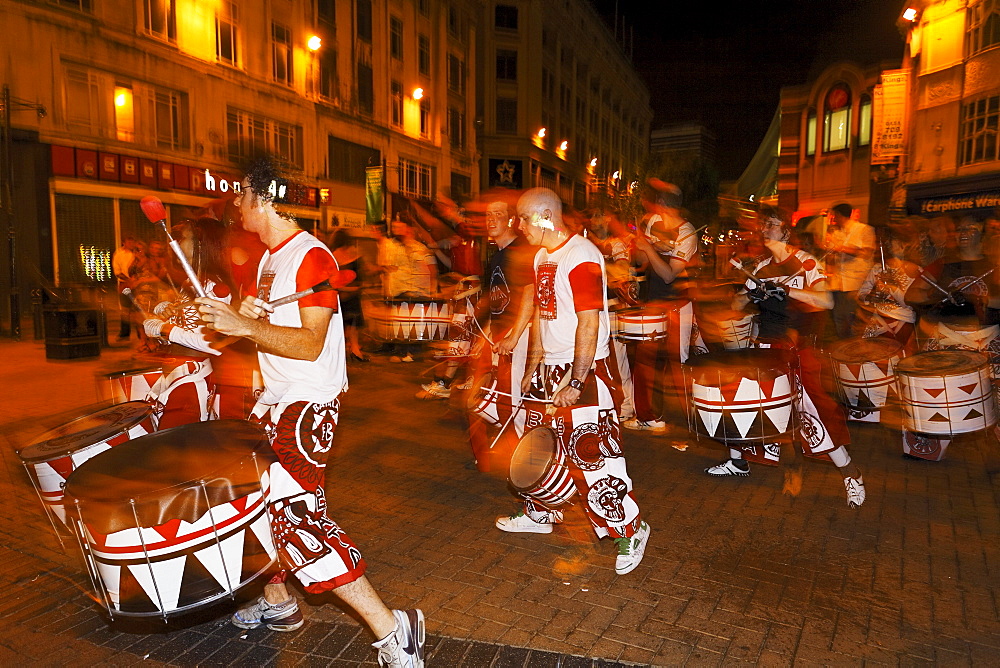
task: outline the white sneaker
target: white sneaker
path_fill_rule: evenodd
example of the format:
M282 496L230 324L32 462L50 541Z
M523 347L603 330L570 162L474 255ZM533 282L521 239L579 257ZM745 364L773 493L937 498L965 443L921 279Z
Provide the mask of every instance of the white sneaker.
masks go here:
M750 476L749 464L745 462L746 468L741 468L734 463L737 460L727 459L725 462L706 468L705 472L710 475L719 477L728 476Z
M665 422L660 420L644 421L632 418L622 422L622 426L627 429L639 431L650 431L658 434L667 432L667 426Z
M650 527L646 522L642 522L640 528L632 537L615 539L619 552L616 561L616 572L621 576L634 570L642 560L650 532Z
M521 532L545 534L552 533L554 526L550 523L540 523L536 522L529 517L522 510L515 514L510 516L502 516L498 518L495 523L496 527L506 532Z
M385 638L371 645L378 650L378 664L384 668L423 668L425 664L424 659L424 648L426 637L424 614L418 609L391 611L397 623L396 629Z
M866 498L866 492L862 476L859 475L857 478L846 477L844 481L847 494L849 507L854 508L860 507L864 502Z

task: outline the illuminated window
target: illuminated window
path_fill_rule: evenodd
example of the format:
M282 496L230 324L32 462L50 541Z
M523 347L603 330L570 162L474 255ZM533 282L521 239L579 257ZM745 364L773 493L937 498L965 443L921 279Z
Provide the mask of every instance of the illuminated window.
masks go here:
M998 132L1000 124L1000 95L995 95L963 105L961 123L960 148L961 152L960 163L967 164L997 160L1000 156L998 152Z
M423 199L431 199L433 195L433 179L434 167L417 162L401 158L398 164L398 192L405 196Z
M292 59L292 44L291 31L286 27L272 21L272 75L275 82L291 86L293 82Z
M514 31L518 31L518 7L510 5L497 4L494 11L495 17L495 28Z
M119 141L135 142L135 113L132 87L116 85L114 89L114 106L116 137Z
M427 97L423 97L419 102L419 114L420 136L426 138L430 136L431 129L430 114L430 107Z
M496 53L496 78L500 81L506 81L517 82L517 63L518 55L517 51L512 50L498 49Z
M428 36L422 34L418 36L418 67L420 75L429 76L430 74L431 66L430 43Z
M807 118L805 144L806 155L809 156L815 155L816 151L817 122L817 118L815 110L810 110Z
M216 14L216 53L219 61L234 66L238 65L238 8L234 2L223 2L219 10Z
M174 0L144 0L145 10L145 29L150 35L170 41L176 40L176 25Z
M230 109L227 113L227 129L230 160L241 162L261 153L271 154L297 167L302 167L301 128L259 115L238 110Z
M402 127L403 123L403 89L402 84L398 81L392 81L390 89L391 125L398 127Z
M403 56L403 24L401 20L395 17L390 17L390 54L392 58L402 60Z
M824 108L823 150L827 152L840 150L848 148L850 133L850 108L851 100L850 91L846 85L840 84L830 89L826 96Z
M465 64L463 60L455 55L448 54L448 72L447 74L449 91L462 95L465 93L466 77Z
M518 110L517 99L497 97L496 102L496 132L499 134L517 134L518 128Z
M1000 45L1000 0L983 0L975 5L969 4L967 15L967 40L969 56L974 55L984 50Z
M872 129L872 99L867 95L862 95L860 100L859 109L859 119L858 146L866 146L871 143Z

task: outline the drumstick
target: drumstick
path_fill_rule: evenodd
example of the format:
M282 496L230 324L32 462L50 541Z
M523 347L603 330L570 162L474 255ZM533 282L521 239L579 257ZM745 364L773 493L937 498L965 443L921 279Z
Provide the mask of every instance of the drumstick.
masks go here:
M808 270L805 265L805 262L800 262L800 269L793 274L778 282L778 285L783 286L789 281L795 278L804 272ZM815 262L813 265L814 268L828 253L825 253L818 258L814 258Z
M169 241L169 245L183 268L197 296L201 298L207 297L207 294L200 282L193 268L178 243L171 235L166 224L166 211L160 199L154 196L144 196L140 202L140 207L148 219L156 225L161 226Z
M934 281L928 277L925 273L921 267L916 267L919 274L919 277L946 296L952 303L956 303L955 302L951 294Z
M985 278L995 270L991 268L987 272L980 276L969 280L956 289L956 291L962 291L968 287L981 280Z
M764 282L756 276L744 268L742 264L734 257L730 257L729 262L732 266L738 269L754 282L757 287L763 287Z
M140 313L144 319L148 319L151 317L142 307L135 298L133 293L131 289L126 287L122 289L122 294L127 297L130 301Z
M332 290L350 283L356 278L356 273L351 270L340 270L338 273L305 290L300 291L274 300L267 303L267 307L273 308L294 302L305 297L315 293Z

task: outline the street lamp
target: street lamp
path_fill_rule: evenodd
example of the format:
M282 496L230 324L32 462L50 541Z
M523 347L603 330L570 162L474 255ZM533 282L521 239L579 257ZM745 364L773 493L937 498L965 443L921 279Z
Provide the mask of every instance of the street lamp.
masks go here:
M322 40L318 35L313 35L308 38L307 42L307 46L309 50L314 52L320 49L322 45Z
M424 95L424 91L422 87L418 87L413 90L412 95L413 99L418 101L422 99Z

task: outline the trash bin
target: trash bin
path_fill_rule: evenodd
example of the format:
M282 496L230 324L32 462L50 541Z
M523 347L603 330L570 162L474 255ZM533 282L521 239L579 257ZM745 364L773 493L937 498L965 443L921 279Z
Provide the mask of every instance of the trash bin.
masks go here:
M65 305L55 306L45 306L44 319L46 358L62 360L100 357L99 313L97 309L84 305Z

